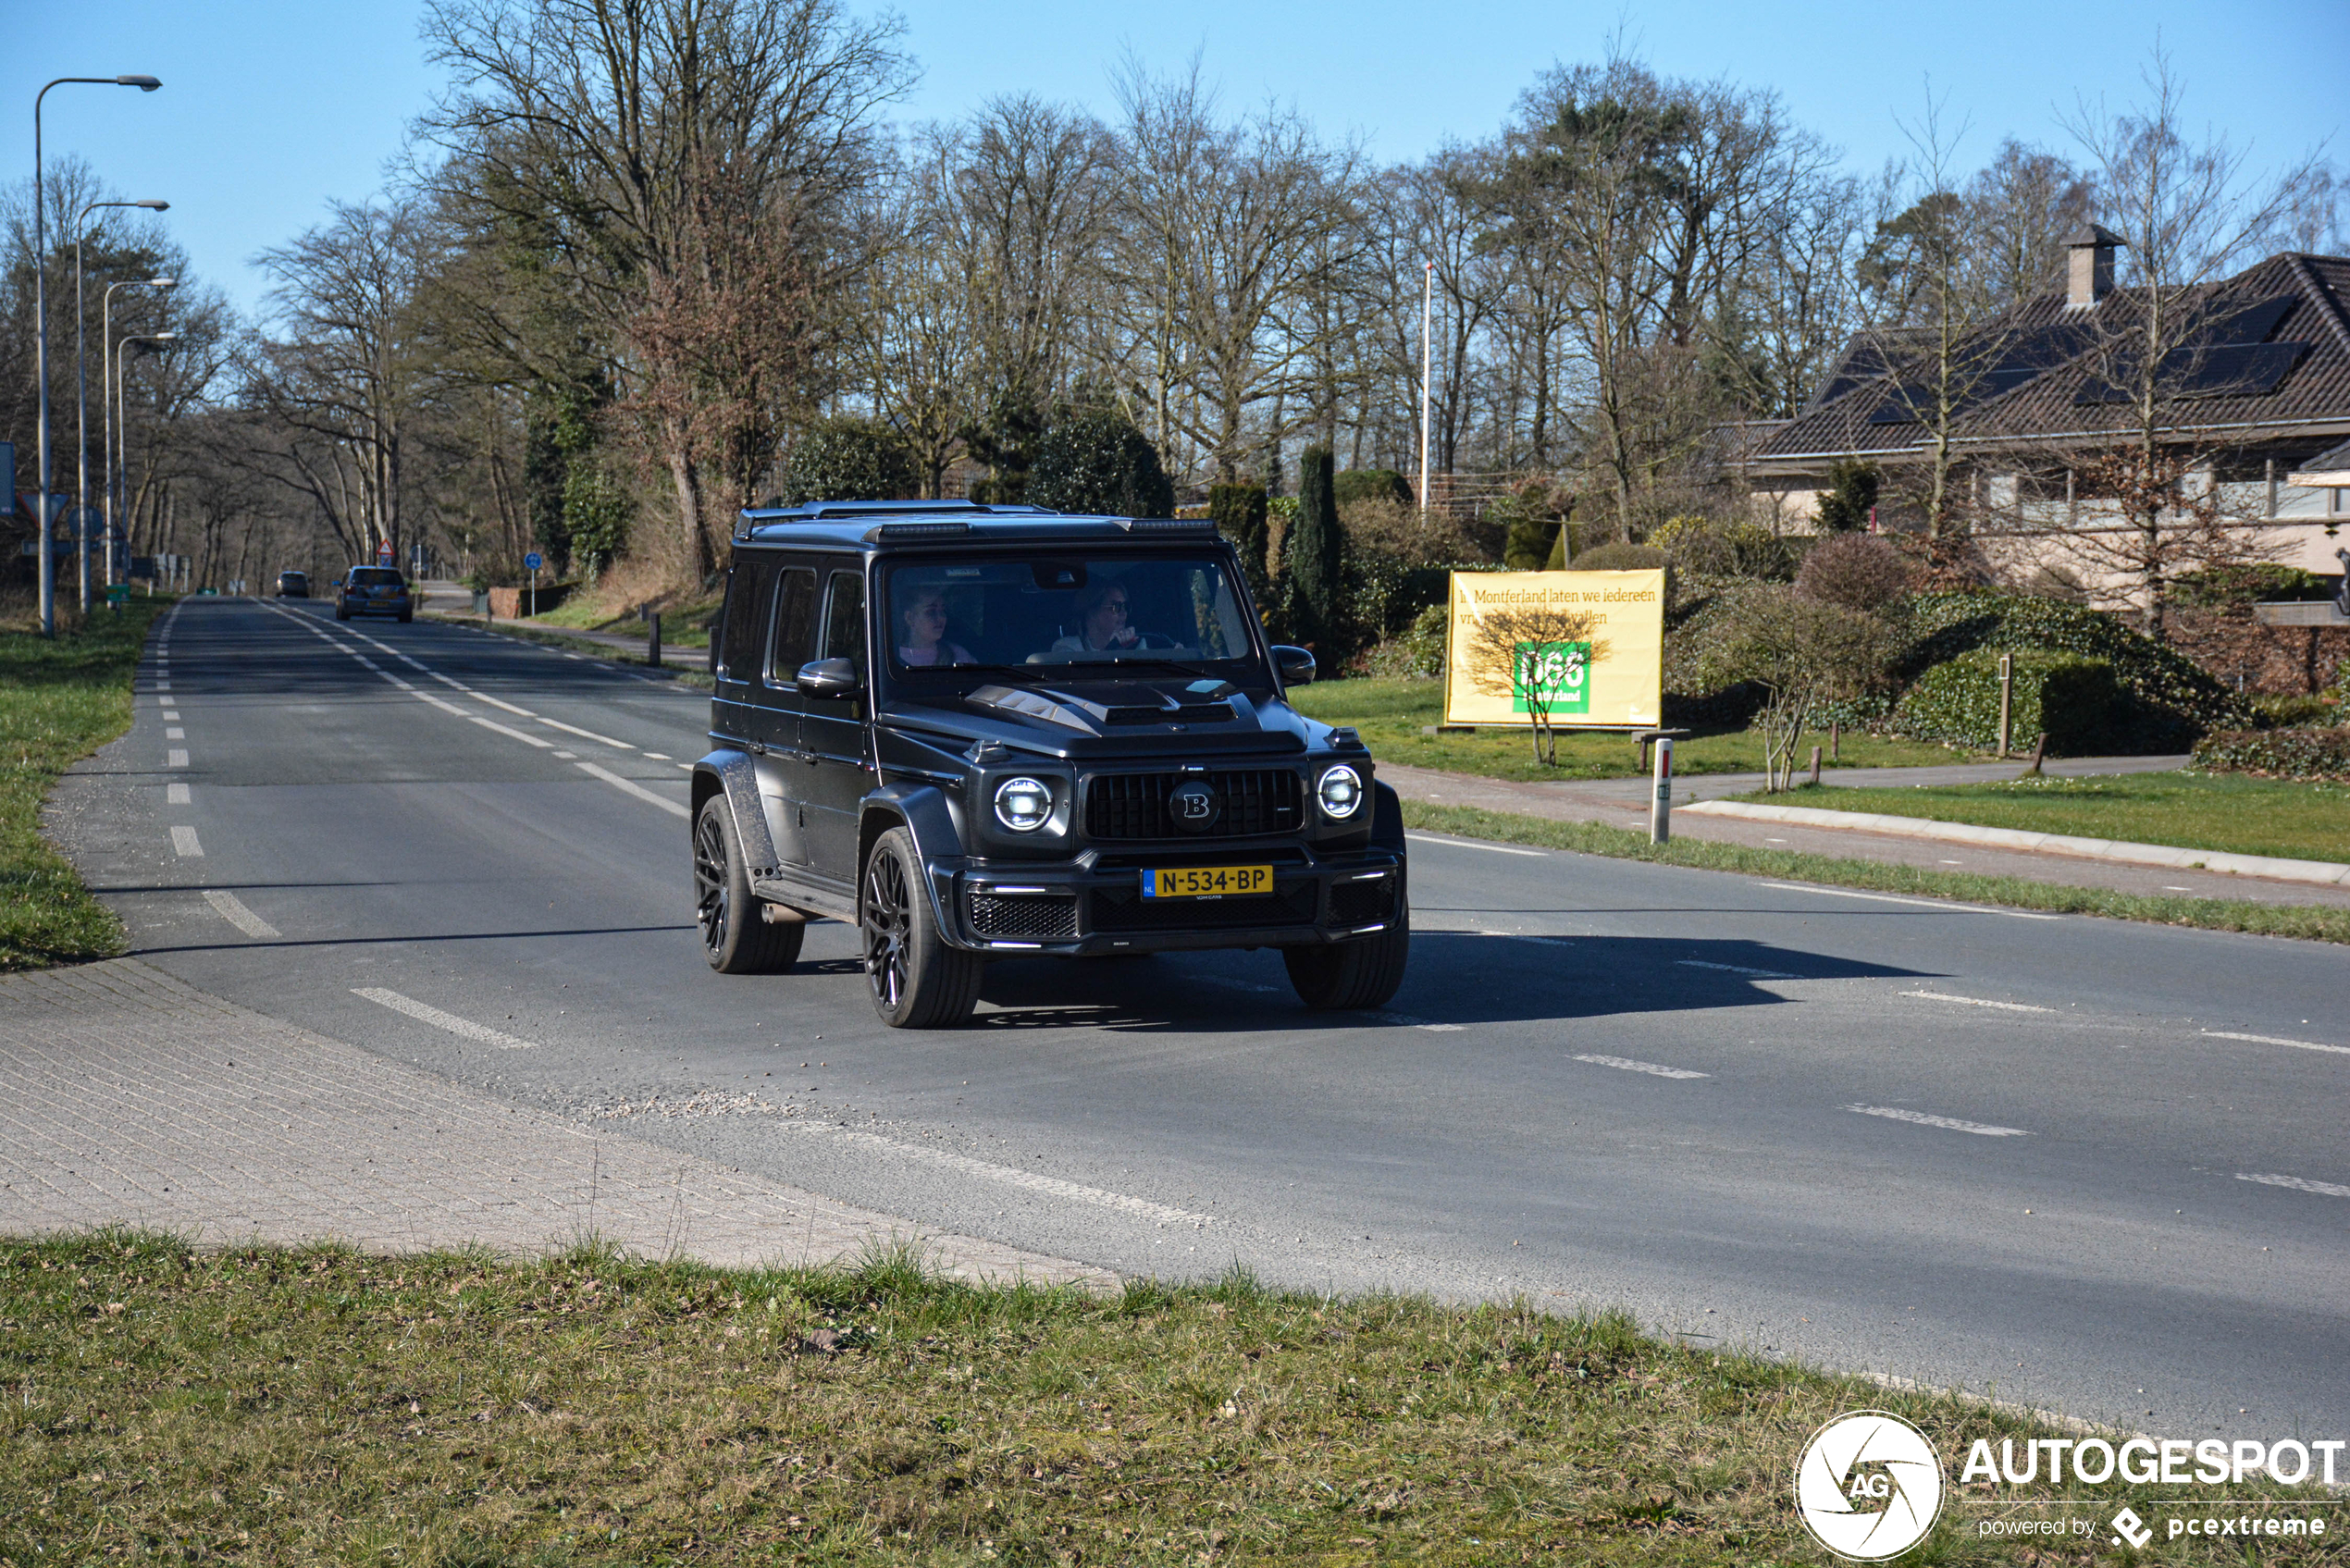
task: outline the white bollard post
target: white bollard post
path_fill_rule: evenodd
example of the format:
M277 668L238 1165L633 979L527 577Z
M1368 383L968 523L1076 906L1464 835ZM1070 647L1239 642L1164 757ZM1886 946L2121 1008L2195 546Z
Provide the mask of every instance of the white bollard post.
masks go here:
M1669 842L1670 833L1673 739L1662 736L1654 744L1653 793L1651 821L1651 843L1661 845Z

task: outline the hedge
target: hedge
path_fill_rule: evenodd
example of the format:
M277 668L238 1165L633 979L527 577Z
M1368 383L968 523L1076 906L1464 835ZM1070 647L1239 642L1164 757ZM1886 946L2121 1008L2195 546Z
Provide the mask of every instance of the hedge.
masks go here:
M2250 727L2255 719L2245 702L2183 654L2146 636L2110 615L2059 600L1976 590L1917 595L1909 601L1909 647L1892 673L1898 685L1914 682L1934 667L1974 649L2064 653L2107 662L2115 684L2135 700L2134 744L2151 750L2183 749L2208 729Z
M2207 772L2235 772L2288 778L2350 782L2350 726L2326 728L2241 729L2211 732L2195 746L2191 767Z
M2012 748L2027 748L2045 732L2050 755L2091 755L2128 750L2142 738L2136 707L2117 685L2111 666L2105 661L2061 653L2022 651L2012 653L2010 737ZM1894 710L1893 727L1910 735L1987 749L1999 744L1999 655L1981 648L1931 668L1912 685Z

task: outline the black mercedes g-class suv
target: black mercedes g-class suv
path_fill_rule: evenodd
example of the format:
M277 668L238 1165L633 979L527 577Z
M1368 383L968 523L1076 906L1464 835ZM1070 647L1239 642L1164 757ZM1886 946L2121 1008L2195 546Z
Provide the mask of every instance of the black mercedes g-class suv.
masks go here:
M1267 645L1232 550L1208 522L1085 516L964 502L866 502L746 511L738 524L724 604L711 638L713 749L693 767L691 837L699 925L711 968L727 974L778 972L798 959L806 919L818 914L855 923L875 1008L894 1027L939 1027L968 1017L990 957L1136 955L1171 949L1280 947L1300 998L1319 1009L1381 1006L1400 986L1409 949L1405 848L1400 809L1356 734L1301 716L1282 694L1315 673L1309 651Z

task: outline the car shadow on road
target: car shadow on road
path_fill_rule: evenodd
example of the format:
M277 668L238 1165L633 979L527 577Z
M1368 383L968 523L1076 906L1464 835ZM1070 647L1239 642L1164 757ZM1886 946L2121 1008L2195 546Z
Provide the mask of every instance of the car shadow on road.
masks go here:
M1426 1028L1796 1004L1769 986L1792 981L1933 978L1933 971L1862 962L1752 941L1614 936L1550 937L1441 931L1415 932L1405 984L1391 1005L1379 1010L1317 1013L1299 1003L1276 961L1234 965L1227 955L1168 955L1144 962L1095 963L1048 959L1001 960L990 965L982 997L994 1008L974 1019L975 1027L1009 1031L1072 1028L1208 1032L1280 1029Z

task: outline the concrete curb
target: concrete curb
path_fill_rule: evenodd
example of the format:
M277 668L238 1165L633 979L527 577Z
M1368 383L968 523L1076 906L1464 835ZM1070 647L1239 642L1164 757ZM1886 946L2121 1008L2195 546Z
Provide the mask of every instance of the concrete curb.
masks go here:
M1725 801L1699 801L1677 809L1681 811L1818 827L1855 830L2011 849L2055 853L2091 858L2332 885L2350 885L2350 865L2301 859L2241 855L2178 847L1985 827L1894 815Z

